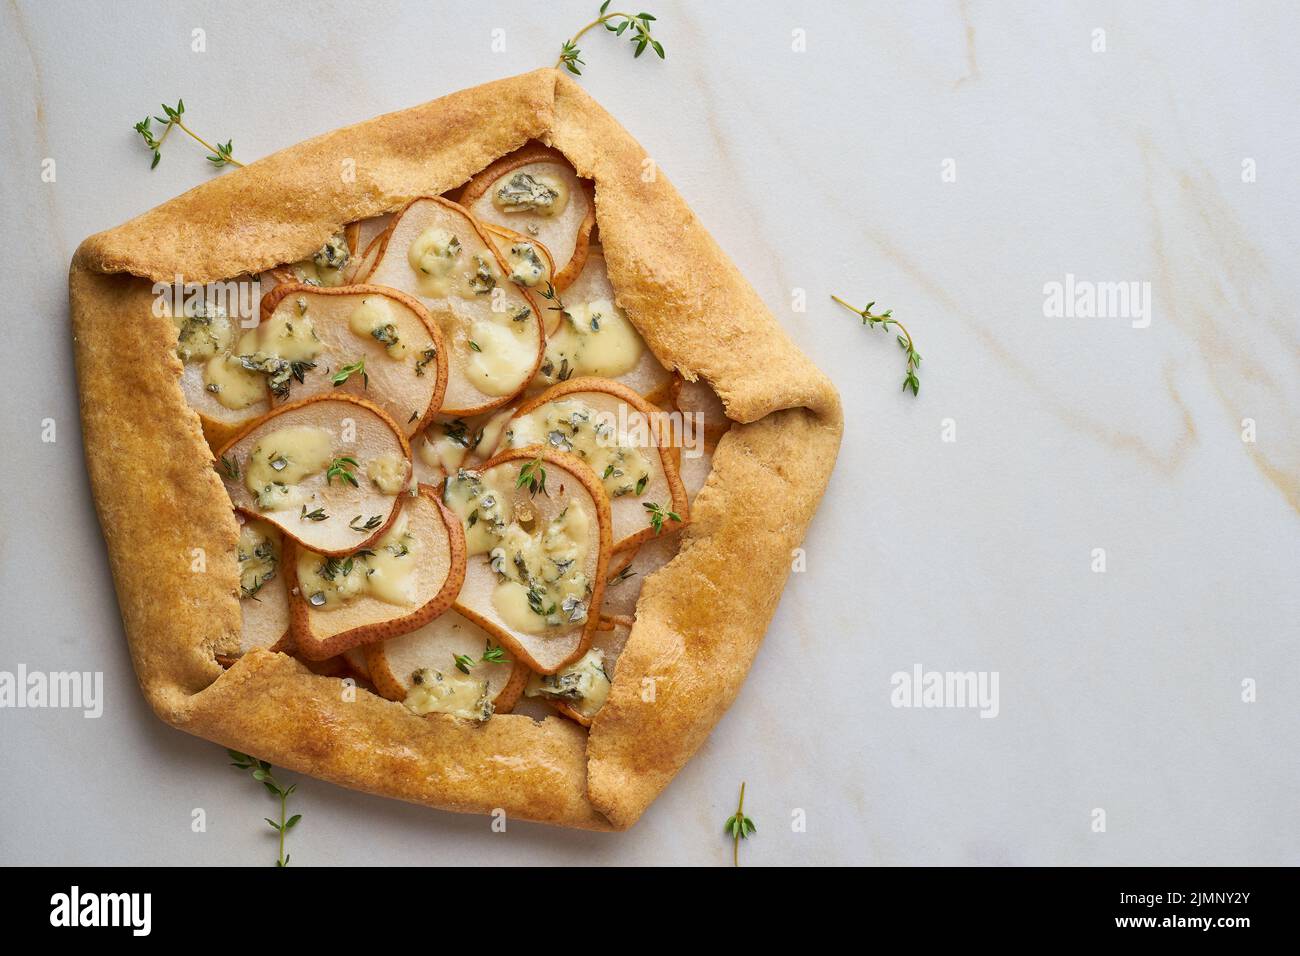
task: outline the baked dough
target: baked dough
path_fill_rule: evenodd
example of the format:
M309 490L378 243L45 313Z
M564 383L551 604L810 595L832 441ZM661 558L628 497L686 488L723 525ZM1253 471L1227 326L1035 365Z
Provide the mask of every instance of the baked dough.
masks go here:
M642 181L644 149L573 80L550 68L487 84L320 136L219 177L81 245L71 262L70 295L86 459L133 661L143 690L158 717L182 730L344 786L436 807L592 829L623 829L633 824L701 744L738 692L776 607L788 570L831 472L843 429L839 399L829 380L801 353L663 175ZM182 394L173 322L152 315L153 282L207 282L249 275L306 258L343 225L393 212L418 195L441 195L530 140L555 147L596 187L597 226L618 303L660 361L688 381L707 381L736 425L721 438L677 556L645 582L609 697L589 730L565 718L497 715L480 726L451 717L419 718L400 704L312 671L288 655L254 647L225 671L216 658L239 654L241 632L236 521L198 420ZM206 554L206 573L193 573L195 548Z

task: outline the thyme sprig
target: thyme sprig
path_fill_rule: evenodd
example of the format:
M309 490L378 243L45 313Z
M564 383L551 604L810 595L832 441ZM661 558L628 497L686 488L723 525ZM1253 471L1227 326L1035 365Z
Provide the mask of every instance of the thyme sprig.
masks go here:
M279 833L279 848L276 867L284 867L289 864L290 856L286 855L284 847L285 834L296 826L302 817L301 813L286 818L288 798L296 791L296 783L286 787L279 784L272 775L272 767L269 763L228 748L227 753L232 761L231 766L241 770L250 771L253 778L262 784L271 794L280 800L280 817L278 822L268 817L263 819Z
M547 307L547 311L558 311L563 317L572 321L572 316L567 309L557 290L554 287L552 283L548 281L544 290L539 290L539 294L544 298L556 304Z
M543 459L539 457L522 465L516 484L516 488L527 487L531 496L535 496L539 491L547 495L546 484L546 470L543 464Z
M741 840L746 839L756 831L756 826L750 818L744 814L743 809L745 790L745 782L741 783L739 801L736 813L727 818L724 824L724 831L733 839L733 866L739 867L738 856L738 848Z
M358 482L354 474L350 469L358 467L358 462L355 458L348 456L333 459L326 472L328 486L334 478L338 477L341 483L349 483L354 487L359 487Z
M562 49L555 65L557 69L562 67L575 75L581 75L580 66L586 65L580 56L581 52L576 43L587 32L599 26L603 26L616 36L621 36L631 28L632 34L627 38L635 47L634 58L640 57L648 45L662 60L665 53L660 42L652 36L651 24L656 18L648 13L631 14L622 12L607 12L612 0L606 0L601 4L598 17L586 25L562 44Z
M649 522L654 531L656 536L660 534L666 518L678 522L682 520L676 512L665 509L657 503L644 501L643 506L649 513Z
M156 168L161 158L161 147L173 128L178 128L186 134L209 150L208 161L215 168L221 168L228 165L243 167L243 163L233 157L233 139L223 144L219 142L212 144L198 135L186 125L183 119L185 108L182 98L174 108L162 103L163 116L147 116L133 127L153 154L150 169ZM155 134L152 124L155 120L162 125L161 133Z
M511 663L505 656L504 648L500 646L493 646L489 639L485 644L485 649L482 656L478 662L470 655L452 653L454 663L457 669L468 675L476 663L494 664Z
M870 312L876 302L869 302L865 308L858 310L838 296L832 295L833 300L861 317L864 324L887 331L891 325L896 326L900 333L895 336L899 345L906 353L906 373L902 388L905 392L909 387L915 397L919 392L919 380L917 373L923 357L915 349L912 337L904 325L892 316L892 309L880 314Z
M339 387L346 383L353 374L360 374L363 382L363 388L368 389L368 376L365 366L365 361L364 357L355 362L343 365L331 378L332 386Z

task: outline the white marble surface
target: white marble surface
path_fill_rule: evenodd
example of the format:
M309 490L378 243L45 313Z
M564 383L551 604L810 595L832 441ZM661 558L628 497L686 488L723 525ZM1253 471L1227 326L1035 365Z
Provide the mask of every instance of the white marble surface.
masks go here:
M640 139L801 345L839 384L848 417L843 450L824 505L806 541L808 570L793 577L745 690L701 751L629 834L592 836L521 824L492 835L483 819L436 813L301 780L294 863L727 863L721 826L743 778L759 833L744 850L750 864L1299 863L1300 345L1294 253L1300 247L1295 6L1284 4L707 4L652 1L669 59L632 61L626 45L598 33L586 42L587 88ZM595 0L544 5L506 4L195 3L87 4L19 0L0 8L1 198L11 237L2 333L10 404L3 417L0 668L103 670L107 702L98 721L64 711L0 710L0 862L262 864L273 856L265 798L209 744L162 726L136 692L84 472L67 328L66 265L77 243L209 177L200 150L176 139L155 172L129 127L161 100L184 97L193 124L253 158L337 126L550 62L561 38L594 14ZM1001 714L891 708L890 675L919 663L929 669L998 671ZM1043 285L1065 277L1152 283L1153 320L1044 318ZM831 292L895 308L925 355L920 398L901 395L902 353L829 302ZM191 833L192 808L206 809L207 833ZM507 51L489 51L494 27L506 27ZM206 30L207 53L190 51L192 29ZM40 442L45 417L57 420L57 442ZM57 182L41 182L43 158L56 159ZM792 809L806 810L807 832L791 832ZM1092 572L1093 548L1106 549L1107 573ZM1257 442L1242 442L1242 418L1256 420ZM1097 807L1107 811L1106 833L1090 832ZM1257 702L1241 701L1245 678L1257 681ZM807 52L791 50L794 29L806 29ZM807 290L807 311L791 309L793 289ZM1244 159L1256 161L1257 182L1242 182ZM941 441L943 420L954 419L957 441ZM1094 28L1106 30L1106 52L1093 52Z

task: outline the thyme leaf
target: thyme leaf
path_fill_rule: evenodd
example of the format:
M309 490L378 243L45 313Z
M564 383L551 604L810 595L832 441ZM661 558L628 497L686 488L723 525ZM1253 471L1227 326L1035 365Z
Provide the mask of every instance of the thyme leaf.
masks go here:
M182 98L174 108L162 103L163 116L147 116L133 126L134 131L140 135L145 145L152 152L151 171L160 163L162 145L173 128L177 128L209 150L206 160L216 169L229 165L244 167L243 163L233 157L233 141L210 143L198 135L186 125L183 119L185 108ZM161 131L156 133L152 125L155 120L161 125Z

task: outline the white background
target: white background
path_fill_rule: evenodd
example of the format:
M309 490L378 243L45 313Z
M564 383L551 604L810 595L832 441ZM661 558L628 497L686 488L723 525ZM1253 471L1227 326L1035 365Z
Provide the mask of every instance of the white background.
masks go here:
M848 423L828 495L806 541L808 572L793 576L747 686L704 747L630 833L598 836L519 824L493 835L485 819L434 812L299 779L293 863L729 863L721 827L743 778L759 833L743 850L749 864L1300 863L1297 634L1300 598L1300 359L1296 8L1290 4L680 3L648 0L669 58L634 60L625 41L589 33L585 86L640 140L793 335L841 389ZM274 858L270 797L229 767L219 747L162 726L137 694L84 471L67 318L66 265L82 237L128 219L211 176L198 146L173 135L155 172L130 125L183 96L188 122L249 160L350 122L549 63L562 39L593 16L598 3L19 3L0 8L1 197L7 227L0 563L0 669L103 670L107 702L99 721L62 711L0 710L0 862L262 864ZM1000 715L890 707L890 675L920 662L926 669L999 671ZM1043 285L1069 273L1086 280L1151 282L1154 320L1044 318ZM895 309L925 355L920 398L901 395L902 352L829 301L831 292ZM507 51L490 52L491 30L506 28ZM39 441L45 417L57 420L57 443ZM207 811L207 833L190 832L193 808ZM1256 420L1258 443L1242 443L1242 418ZM43 158L57 160L57 182L40 181ZM191 52L192 29L206 30L207 53ZM1106 549L1107 573L1092 572L1093 548ZM791 832L794 808L807 812L807 833ZM1091 832L1094 807L1107 812L1107 832ZM1245 678L1257 681L1258 702L1241 701ZM807 312L792 310L793 289L807 290ZM940 441L943 420L955 420L957 442ZM806 30L807 52L792 51L793 30ZM1244 159L1256 161L1258 181L1242 182ZM956 182L941 180L944 159L956 160Z

